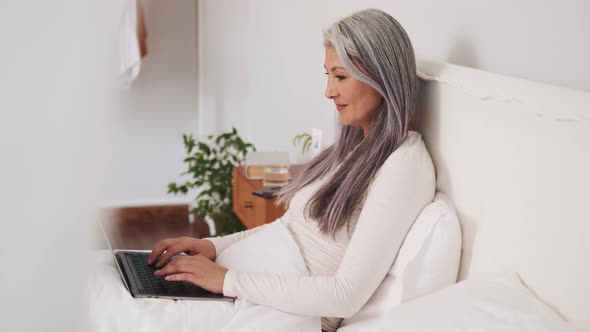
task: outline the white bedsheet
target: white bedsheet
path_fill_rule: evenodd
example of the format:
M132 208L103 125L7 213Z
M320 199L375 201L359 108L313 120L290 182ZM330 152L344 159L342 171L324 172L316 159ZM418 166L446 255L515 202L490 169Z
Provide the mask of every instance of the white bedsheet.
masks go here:
M109 250L91 252L89 257L93 262L91 271L85 290L88 301L90 330L98 332L131 331L173 331L177 332L220 331L321 331L320 318L294 315L267 307L252 304L238 299L234 302L182 300L178 301L163 299L136 299L130 296L121 280ZM267 272L308 274L297 246L283 223L274 223L264 229L225 250L217 261L225 267L254 271Z

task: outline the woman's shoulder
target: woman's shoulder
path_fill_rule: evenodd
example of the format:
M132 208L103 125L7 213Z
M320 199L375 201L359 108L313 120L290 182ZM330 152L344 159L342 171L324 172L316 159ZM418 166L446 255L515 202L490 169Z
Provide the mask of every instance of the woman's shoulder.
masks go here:
M416 131L408 131L406 138L402 143L399 148L404 148L408 149L411 148L415 148L419 146L424 144L422 137L420 133Z
M391 153L382 166L381 169L397 168L405 166L413 168L416 166L427 166L428 169L432 164L432 160L422 138L421 134L415 131L409 131L407 137L397 149Z
M409 131L405 139L399 147L394 151L390 155L386 160L394 159L398 158L403 155L413 154L417 154L419 155L424 153L429 154L422 139L421 134L415 131Z
M401 145L388 157L375 176L373 183L380 183L384 184L379 188L395 188L401 186L411 186L417 188L423 188L430 191L435 187L436 176L433 162L419 133L413 131L408 133L407 137Z

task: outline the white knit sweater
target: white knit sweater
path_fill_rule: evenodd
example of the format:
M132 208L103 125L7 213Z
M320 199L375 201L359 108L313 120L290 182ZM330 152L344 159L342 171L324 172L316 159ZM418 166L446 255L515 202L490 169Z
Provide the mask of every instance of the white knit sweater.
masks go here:
M338 230L335 237L321 233L317 223L304 219L303 210L307 201L326 179L320 180L300 190L293 198L285 215L275 221L284 223L296 240L311 276L297 276L266 273L251 273L229 270L224 279L223 294L295 314L313 316L322 316L322 329L335 332L342 318L351 317L364 305L377 288L393 264L405 236L423 208L432 201L435 190L435 170L419 133L410 131L408 137L398 149L390 155L378 172L370 186L363 205L355 211L350 226L350 235L346 226ZM219 254L225 248L265 227L261 226L250 230L222 237L210 238Z

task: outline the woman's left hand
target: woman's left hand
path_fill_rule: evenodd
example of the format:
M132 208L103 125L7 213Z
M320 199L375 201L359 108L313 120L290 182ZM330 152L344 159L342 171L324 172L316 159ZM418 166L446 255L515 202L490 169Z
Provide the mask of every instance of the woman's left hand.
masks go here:
M191 256L179 255L174 258L171 262L161 269L155 272L155 276L160 277L164 277L168 281L185 281L190 282L213 293L222 294L224 279L228 269L225 268L200 255Z

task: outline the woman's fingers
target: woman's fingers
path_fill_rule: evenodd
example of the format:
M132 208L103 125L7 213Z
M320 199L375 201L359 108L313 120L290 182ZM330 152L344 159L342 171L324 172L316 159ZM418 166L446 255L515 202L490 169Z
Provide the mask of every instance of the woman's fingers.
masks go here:
M183 273L189 273L194 274L200 272L199 266L201 263L200 261L207 258L200 256L187 256L183 257L178 257L161 269L154 272L155 276L164 276L172 274Z
M190 255L197 255L200 251L198 245L195 245L195 239L188 237L179 237L179 238L160 240L154 247L150 256L148 260L148 264L153 264L157 262L156 267L161 267L174 256L185 252Z
M175 239L165 239L157 242L155 246L153 248L150 256L148 260L148 264L153 264L156 260L166 249L168 247L172 244Z
M178 257L173 261L160 270L156 271L155 275L159 277L164 277L169 281L188 281L211 292L222 294L224 280L228 269L215 263L202 256L198 255L196 256L190 256Z
M171 281L183 281L190 282L194 284L198 284L198 281L195 275L190 273L177 273L179 274L174 274L166 276L164 280Z
M186 245L181 242L172 245L168 248L166 250L160 257L156 265L156 267L160 267L162 266L169 260L174 256L175 256L187 250L188 249Z

